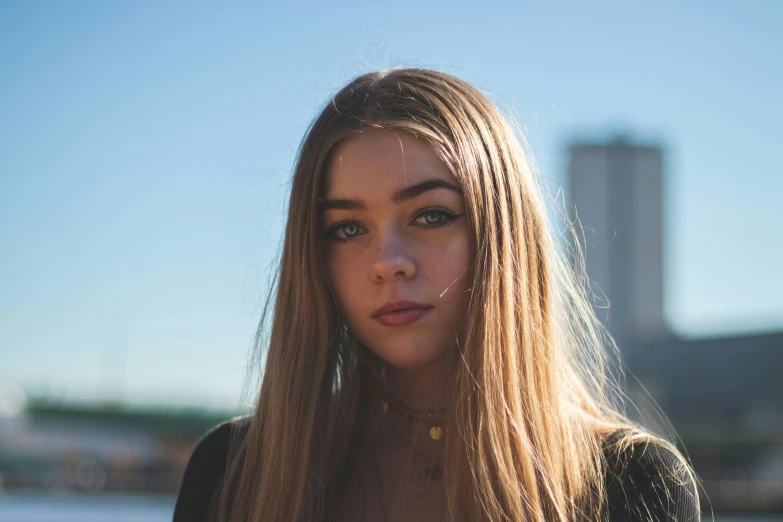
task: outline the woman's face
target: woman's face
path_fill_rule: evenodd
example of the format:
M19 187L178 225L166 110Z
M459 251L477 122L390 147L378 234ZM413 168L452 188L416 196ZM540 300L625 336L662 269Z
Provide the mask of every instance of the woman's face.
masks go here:
M322 204L322 227L326 236L326 258L330 285L350 332L383 360L400 369L417 369L440 362L452 343L455 329L463 317L468 296L474 250L472 235L460 186L447 167L425 141L407 133L372 129L352 136L338 144L327 167L326 186Z

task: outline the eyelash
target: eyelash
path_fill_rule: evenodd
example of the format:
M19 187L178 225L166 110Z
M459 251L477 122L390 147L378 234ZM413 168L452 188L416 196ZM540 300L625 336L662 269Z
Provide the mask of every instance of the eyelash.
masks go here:
M441 228L450 225L451 223L465 214L464 212L458 215L444 210L436 209L431 209L420 212L414 219L414 221L428 214L438 214L444 217L439 223L419 225L426 230L431 230ZM336 237L335 233L343 227L347 225L355 225L361 227L361 224L355 220L348 220L336 224L326 230L326 236L332 240L341 243L345 243L361 234L344 238Z

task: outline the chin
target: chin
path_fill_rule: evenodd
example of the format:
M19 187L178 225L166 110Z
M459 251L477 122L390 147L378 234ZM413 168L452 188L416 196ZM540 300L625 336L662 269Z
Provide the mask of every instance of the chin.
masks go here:
M376 354L393 367L403 370L416 370L426 368L441 362L444 356L444 351L434 351L429 347L425 348L413 346L405 346L401 347L387 347L383 350L376 351Z

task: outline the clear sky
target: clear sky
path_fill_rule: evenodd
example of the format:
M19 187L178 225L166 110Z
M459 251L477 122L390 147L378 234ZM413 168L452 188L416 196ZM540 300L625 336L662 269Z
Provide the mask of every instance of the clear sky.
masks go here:
M658 2L646 6L625 2L411 2L404 0L381 6L363 2L282 3L114 2L0 2L0 388L21 386L32 392L77 399L234 406L272 262L279 243L294 152L319 106L348 78L369 70L398 65L430 66L456 74L480 87L524 125L542 175L558 183L564 181L564 150L573 137L603 139L624 132L634 141L663 145L666 156L666 317L680 335L699 336L783 329L783 204L783 171L780 160L783 113L783 3L776 1L732 2Z

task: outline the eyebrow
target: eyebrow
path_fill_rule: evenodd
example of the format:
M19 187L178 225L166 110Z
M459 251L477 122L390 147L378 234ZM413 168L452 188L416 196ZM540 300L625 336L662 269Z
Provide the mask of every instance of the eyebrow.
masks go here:
M444 180L436 179L430 179L412 186L403 188L392 195L391 201L398 204L416 197L425 192L436 189L441 188L447 189L462 194L462 192L459 188ZM367 210L365 203L359 200L345 199L319 199L321 206L321 212L332 209L355 210Z

